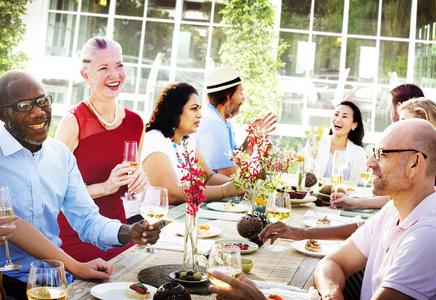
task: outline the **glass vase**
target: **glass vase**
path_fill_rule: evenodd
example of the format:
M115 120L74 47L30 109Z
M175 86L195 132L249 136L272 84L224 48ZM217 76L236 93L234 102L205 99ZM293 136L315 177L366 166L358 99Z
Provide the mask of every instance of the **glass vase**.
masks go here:
M199 220L198 213L190 214L186 213L185 218L185 225L184 246L183 265L183 269L187 271L192 270L196 270L198 266L197 256L198 234L198 224Z
M298 167L297 174L298 182L297 187L297 191L303 191L305 190L306 172L305 166L304 162L300 162L299 166Z

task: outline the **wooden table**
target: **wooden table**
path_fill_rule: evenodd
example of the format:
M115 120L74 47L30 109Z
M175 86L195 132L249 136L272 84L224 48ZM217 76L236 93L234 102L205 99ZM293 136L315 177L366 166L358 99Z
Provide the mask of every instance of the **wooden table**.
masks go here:
M293 249L290 242L285 240L280 240L280 244L289 248L287 251L280 254L266 250L265 246L260 248L254 253L247 256L255 260L255 264L253 269L248 275L249 278L259 280L265 280L273 282L280 282L308 290L310 286L314 286L312 275L314 269L319 258L304 255ZM136 245L109 261L115 267L109 280L105 281L93 280L84 280L78 279L68 287L68 299L93 299L90 293L90 289L96 285L105 282L130 281L137 281L136 276L140 270L151 265L155 265L164 264L161 262L152 262L156 260L153 254L147 253L142 246ZM323 207L317 207L312 203L293 208L292 216L288 223L293 226L303 227L302 219L306 211L310 209L322 212L327 212L331 214L339 214L340 210L333 210ZM238 234L236 228L237 222L214 220L209 224L219 224L226 227L222 234L212 239L237 238L242 239ZM160 257L165 257L170 262L182 264L182 252L162 250ZM283 265L287 261L294 261L298 265L290 266L289 270L289 274L279 273L275 274L275 270L265 270L265 267L277 265L283 268L288 267ZM206 296L192 295L192 299L213 299L213 295ZM163 234L171 234L171 225L178 225L174 223L163 228ZM176 208L172 213L177 215L179 220L182 219ZM268 265L264 263L266 257L268 261ZM283 259L283 255L286 255L286 260ZM200 219L201 223L206 221Z

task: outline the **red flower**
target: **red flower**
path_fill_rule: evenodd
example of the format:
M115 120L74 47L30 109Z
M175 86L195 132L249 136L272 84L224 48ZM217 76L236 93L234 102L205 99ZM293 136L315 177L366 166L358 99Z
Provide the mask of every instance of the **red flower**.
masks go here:
M206 196L203 193L203 189L206 185L202 182L206 175L206 171L203 170L199 164L199 159L193 155L193 150L189 152L186 146L187 142L186 141L185 148L185 152L182 153L185 159L185 163L183 163L178 167L185 170L185 175L181 179L182 186L184 186L185 200L187 207L186 212L191 215L195 215L198 211L200 203L201 204L206 200Z

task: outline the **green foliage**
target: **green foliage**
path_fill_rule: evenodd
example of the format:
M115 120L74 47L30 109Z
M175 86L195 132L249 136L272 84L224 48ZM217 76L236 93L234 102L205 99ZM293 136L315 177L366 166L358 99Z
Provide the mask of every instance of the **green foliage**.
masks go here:
M30 58L23 51L17 51L16 48L21 41L23 41L26 28L22 20L22 16L26 14L27 10L25 5L33 0L0 0L0 75L9 70L23 68L24 62Z
M239 114L236 118L238 122L248 123L272 110L277 113L281 97L278 91L278 85L277 76L279 68L283 66L280 57L287 45L284 41L279 43L278 38L274 31L275 12L270 0L226 0L224 8L220 12L223 16L222 23L232 25L223 29L226 39L220 50L221 65L228 65L233 66L243 79L248 80L244 85L244 92L247 98Z

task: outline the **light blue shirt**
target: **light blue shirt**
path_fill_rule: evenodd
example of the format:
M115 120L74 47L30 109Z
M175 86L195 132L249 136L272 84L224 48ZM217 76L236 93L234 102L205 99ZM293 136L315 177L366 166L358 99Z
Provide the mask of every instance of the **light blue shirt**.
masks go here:
M206 163L215 173L217 169L227 168L234 166L234 163L230 161L229 154L231 158L232 152L238 147L234 141L232 121L228 120L224 120L216 108L209 102L205 109L204 116L201 120L198 132L194 135L198 149L199 149Z
M25 148L3 127L0 131L0 186L7 186L10 192L13 209L15 214L31 223L58 247L61 245L57 220L58 215L61 209L72 226L78 233L82 241L92 243L102 249L106 250L115 246L120 246L117 235L121 224L118 220L111 220L100 215L99 210L87 191L76 163L75 157L65 145L49 137L43 144L41 149L33 154ZM7 275L26 282L30 268L30 264L37 259L9 243L12 262L23 264L19 270L8 271ZM4 246L0 248L0 264L4 265L6 260Z

